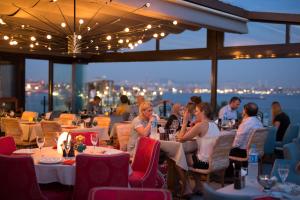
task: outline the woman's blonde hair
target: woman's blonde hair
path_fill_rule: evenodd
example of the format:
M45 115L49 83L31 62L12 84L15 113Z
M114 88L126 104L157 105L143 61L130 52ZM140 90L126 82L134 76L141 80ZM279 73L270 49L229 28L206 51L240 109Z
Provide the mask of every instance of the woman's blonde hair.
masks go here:
M153 107L152 106L152 105L149 101L145 101L141 103L139 107L139 115L141 116L145 115L142 113L149 108Z

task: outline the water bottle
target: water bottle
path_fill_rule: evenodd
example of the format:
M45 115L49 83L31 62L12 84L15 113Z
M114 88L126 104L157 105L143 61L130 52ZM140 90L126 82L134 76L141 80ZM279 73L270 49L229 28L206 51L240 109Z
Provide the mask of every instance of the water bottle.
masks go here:
M258 153L256 149L256 145L254 144L252 144L249 152L248 165L248 173L247 177L250 179L256 179L258 175L258 161L259 157Z
M154 117L154 119L151 124L151 128L150 135L151 138L155 138L157 134L157 126L158 122L156 117Z

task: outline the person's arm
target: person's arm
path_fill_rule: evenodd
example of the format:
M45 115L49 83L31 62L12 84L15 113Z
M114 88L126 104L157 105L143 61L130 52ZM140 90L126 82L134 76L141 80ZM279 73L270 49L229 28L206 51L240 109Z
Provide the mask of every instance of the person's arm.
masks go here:
M224 112L225 111L225 107L222 107L219 112L218 117L218 118L223 120Z
M149 121L147 125L145 126L147 127L143 127L142 125L137 126L135 129L139 136L141 136L141 137L150 135L151 125L151 124L154 119L154 117L152 117Z
M180 142L184 142L190 140L191 140L195 137L197 136L202 137L207 131L208 127L208 123L199 123L197 124L193 127L184 135L180 138L179 139Z
M184 112L182 125L180 131L178 135L177 134L178 139L183 137L187 130L187 125L189 120L190 112L189 114L188 110L187 110Z

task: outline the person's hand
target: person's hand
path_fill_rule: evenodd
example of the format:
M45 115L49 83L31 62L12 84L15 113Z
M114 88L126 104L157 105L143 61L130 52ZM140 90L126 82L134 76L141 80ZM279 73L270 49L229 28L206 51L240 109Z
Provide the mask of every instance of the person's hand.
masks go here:
M177 142L183 142L182 137L183 139L183 134L178 133L175 137Z
M149 123L152 124L152 123L156 118L153 114L150 118Z

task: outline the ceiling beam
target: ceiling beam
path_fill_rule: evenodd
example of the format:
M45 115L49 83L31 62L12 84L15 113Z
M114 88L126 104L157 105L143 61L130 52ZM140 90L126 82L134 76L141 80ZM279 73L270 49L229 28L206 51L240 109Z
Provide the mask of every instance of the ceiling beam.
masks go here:
M274 23L293 24L300 24L300 14L294 14L280 13L262 12L255 12L249 11L248 14L247 18L251 21L265 22Z

